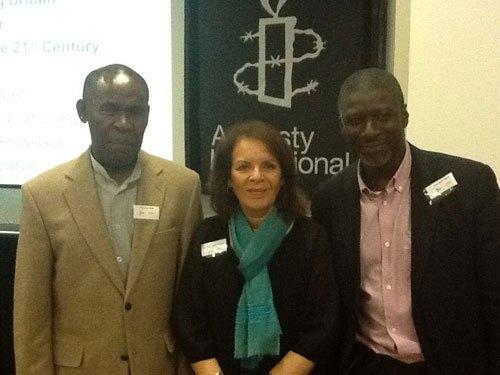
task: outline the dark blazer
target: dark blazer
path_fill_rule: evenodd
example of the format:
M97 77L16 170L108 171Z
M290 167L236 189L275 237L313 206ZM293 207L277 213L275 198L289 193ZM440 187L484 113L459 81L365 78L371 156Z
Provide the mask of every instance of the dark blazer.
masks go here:
M266 374L288 351L292 350L315 362L320 362L334 349L336 333L338 329L338 295L333 270L330 248L323 228L308 218L298 218L268 265L275 305L282 330L281 344L281 355L277 357L267 357L260 366L258 373ZM238 260L230 245L227 222L218 217L212 217L203 221L194 238L183 269L175 316L179 345L190 362L216 357L225 374L243 374L238 361L233 358L234 348L234 326L237 306L245 280L237 269ZM226 238L229 247L227 251L214 257L205 258L201 256L200 244Z
M500 217L499 188L493 171L486 165L466 159L420 150L411 146L412 161L411 172L411 232L412 242L411 275L412 311L418 337L430 374L462 375L485 374L500 374ZM341 325L343 332L340 367L344 374L354 344L357 324L356 313L358 307L360 278L360 206L356 164L351 165L338 175L334 176L319 187L313 199L312 210L313 217L324 225L331 241L336 275L340 293ZM424 188L449 172L453 173L458 183L455 191L431 206L423 194Z

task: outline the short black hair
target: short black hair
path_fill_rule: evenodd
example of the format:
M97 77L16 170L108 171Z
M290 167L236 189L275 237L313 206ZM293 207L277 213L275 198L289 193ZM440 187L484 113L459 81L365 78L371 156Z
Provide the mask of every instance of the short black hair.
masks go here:
M277 159L281 169L283 183L276 199L276 206L279 212L288 218L293 219L306 214L305 196L298 187L297 176L293 151L278 130L271 125L257 120L249 120L234 125L227 131L222 139L218 142L215 153L213 166L209 181L209 191L211 199L211 205L215 212L225 219L229 218L239 206L239 202L229 186L231 176L232 156L235 145L241 138L253 139L263 142L273 156Z
M393 94L395 99L404 107L405 102L402 90L400 85L396 78L388 71L379 68L375 68L362 69L355 72L344 81L339 92L337 103L339 115L342 113L342 106L345 99L355 91L361 88L371 89L378 88L386 88Z

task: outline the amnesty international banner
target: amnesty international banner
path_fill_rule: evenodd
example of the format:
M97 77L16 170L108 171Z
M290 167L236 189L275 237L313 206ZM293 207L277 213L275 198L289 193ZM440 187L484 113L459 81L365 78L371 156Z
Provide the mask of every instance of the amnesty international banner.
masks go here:
M356 159L341 134L336 104L339 88L344 79L357 69L372 66L384 67L386 1L350 0L244 0L190 0L186 5L186 164L200 173L204 184L207 180L215 147L225 130L235 123L247 119L260 119L278 126L282 134L293 148L303 187L308 191L322 180L342 170Z

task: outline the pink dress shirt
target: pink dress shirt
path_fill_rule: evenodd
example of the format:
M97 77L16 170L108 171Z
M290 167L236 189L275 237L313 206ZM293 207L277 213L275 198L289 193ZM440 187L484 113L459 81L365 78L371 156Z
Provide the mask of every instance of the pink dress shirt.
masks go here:
M411 157L409 146L407 143L405 155L400 166L383 191L371 191L362 180L358 166L358 179L361 192L360 200L361 210L360 253L360 308L358 312L358 326L357 339L376 353L390 356L402 362L411 363L424 360L416 333L412 315L411 280L411 223L410 210L411 206L410 183Z

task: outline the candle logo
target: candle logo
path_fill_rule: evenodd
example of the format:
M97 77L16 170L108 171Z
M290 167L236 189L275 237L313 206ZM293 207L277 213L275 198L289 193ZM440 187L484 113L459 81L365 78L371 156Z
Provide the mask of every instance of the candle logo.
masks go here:
M279 12L287 0L279 0L275 11L271 7L268 0L260 0L263 7L271 16L270 18L260 18L259 23L259 30L255 32L247 32L241 38L243 42L251 41L255 39L259 40L259 58L257 63L248 62L238 69L233 76L233 81L239 93L257 96L260 102L290 108L292 97L302 93L309 94L315 90L319 84L318 80L312 79L304 86L293 89L292 85L293 67L307 59L316 59L325 47L326 42L315 32L311 29L302 30L295 28L298 19L292 16L286 17L280 17ZM283 56L279 54L271 55L266 49L268 40L273 32L276 33L277 28L284 36ZM314 39L312 50L298 57L294 56L294 44L296 35L310 36ZM283 78L280 84L279 91L283 93L282 97L269 95L267 77L279 68L281 68L277 74L282 74ZM253 89L240 77L249 68L256 68L258 73L258 89Z

